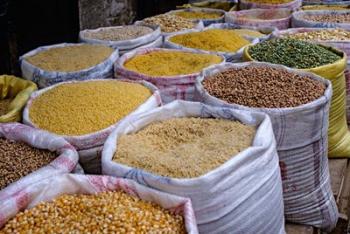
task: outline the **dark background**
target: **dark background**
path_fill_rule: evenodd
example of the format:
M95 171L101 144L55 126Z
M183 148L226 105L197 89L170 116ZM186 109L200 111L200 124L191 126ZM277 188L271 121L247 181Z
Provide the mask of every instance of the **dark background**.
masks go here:
M41 46L65 42L77 42L79 30L79 13L78 0L32 0L28 1L18 0L0 0L0 74L12 74L20 76L20 70L18 64L18 57L29 51ZM166 12L170 10L175 9L176 5L180 5L189 1L181 0L138 0L137 5L137 15L136 20L150 16Z

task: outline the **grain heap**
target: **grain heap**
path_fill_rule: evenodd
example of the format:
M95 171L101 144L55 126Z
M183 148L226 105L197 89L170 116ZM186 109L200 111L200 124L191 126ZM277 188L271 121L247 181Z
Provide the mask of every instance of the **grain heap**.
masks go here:
M223 16L223 14L221 13L214 12L196 11L178 11L180 12L175 12L174 14L183 18L190 19L196 19L198 20L203 19L217 19Z
M8 112L9 106L12 100L13 99L4 99L0 100L0 116L6 114Z
M73 72L83 70L94 66L101 63L107 59L115 50L107 46L99 45L94 45L86 44L84 45L68 45L70 46L52 48L43 51L31 56L25 58L26 61L35 66L47 71L69 72Z
M85 31L82 36L86 38L93 39L103 40L108 41L116 41L129 40L137 38L148 34L153 32L153 29L149 27L143 26L131 25L127 25L129 26L117 27L112 27L102 28L96 31Z
M146 101L152 94L150 90L141 84L117 81L115 80L104 80L99 81L94 81L71 83L62 84L50 89L39 96L34 100L29 110L29 116L31 120L37 127L61 135L82 135L92 133L106 128L116 123Z
M291 2L294 0L247 0L245 1L255 3L270 4L282 4Z
M321 30L305 32L295 33L286 36L289 38L298 39L298 40L315 41L349 41L350 39L350 31L338 28L336 29L321 29Z
M43 202L31 209L19 213L12 219L8 222L0 232L1 234L14 233L114 233L186 233L183 216L175 215L155 204L150 202L143 201L136 197L127 194L119 191L117 192L103 192L96 195L63 195L55 199L51 202Z
M121 136L118 140L117 150L113 159L116 162L140 169L163 176L179 178L192 178L200 176L222 165L233 156L251 146L255 132L255 127L244 125L239 122L221 119L180 118L151 124L138 132L133 134Z
M154 76L171 76L189 74L197 73L208 66L222 62L222 58L220 56L208 54L201 54L188 52L174 51L153 51L146 54L138 55L125 62L124 66L128 69L133 71L147 75Z
M303 17L304 20L306 20L318 22L337 23L350 23L350 12L346 12L337 14L328 14L325 12L326 13L314 14L305 14Z
M11 141L0 137L0 190L5 188L10 184L31 173L48 164L56 158L56 154L47 150L37 149L30 146L22 142Z
M251 43L242 37L237 33L232 30L226 29L210 29L205 31L188 33L173 36L169 40L174 43L190 48L198 49L215 52L235 52L247 45Z
M195 23L188 19L183 18L172 14L161 14L163 15L159 15L152 17L147 18L143 20L144 23L150 25L159 25L161 29L162 32L169 33L175 32L187 29L191 29L195 27Z
M303 5L302 10L348 10L350 9L350 5L306 5L308 6L304 6Z
M281 108L294 107L314 101L323 95L325 91L325 84L307 77L303 77L294 73L279 69L268 67L255 67L236 68L232 68L214 75L206 78L203 82L204 87L210 95L230 103L251 107L266 108Z
M258 61L271 63L280 64L293 68L302 69L312 68L329 64L333 63L341 59L341 57L333 52L322 46L303 41L292 39L286 38L288 39L274 39L267 41L259 43L249 48L248 52L253 59Z
M234 29L233 31L240 35L241 36L248 36L258 38L265 36L266 36L266 35L256 30L244 29Z

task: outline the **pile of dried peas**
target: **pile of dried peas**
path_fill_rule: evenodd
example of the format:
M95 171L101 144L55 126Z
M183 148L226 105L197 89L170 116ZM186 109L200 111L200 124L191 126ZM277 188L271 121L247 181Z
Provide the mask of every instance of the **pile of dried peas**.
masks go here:
M135 83L125 82L114 80L97 80L95 81L79 82L62 84L50 89L34 99L29 111L29 116L31 120L37 127L61 135L82 135L92 133L106 128L116 123L146 101L152 94L150 90L141 84Z
M0 190L6 187L10 184L50 163L52 161L57 157L56 153L51 152L47 150L37 149L30 146L22 142L11 141L0 137Z
M125 135L121 136L118 140L117 149L113 159L116 162L140 169L163 176L179 178L194 178L205 174L220 166L240 152L251 146L255 133L255 127L246 125L236 121L221 119L189 118L177 118L151 124L133 134Z
M223 59L219 56L210 54L203 54L187 52L177 51L154 51L141 55L137 55L124 63L125 68L140 73L147 75L154 76L159 76L164 77L169 76L191 74L200 72L203 69L211 65L220 63Z
M286 35L286 37L295 39L311 41L349 41L350 39L350 31L343 29L337 28L333 28L335 29L322 29L313 31L296 33Z
M186 233L183 216L173 214L154 203L144 201L136 197L132 196L120 191L115 192L103 192L96 195L63 195L55 199L51 202L43 202L32 208L19 213L6 224L0 232L1 234L20 233L99 233Z
M316 14L309 15L311 14L307 14L303 16L303 19L311 21L319 22L332 23L350 23L350 12L345 12L339 11L342 13L336 14L328 14L324 13Z

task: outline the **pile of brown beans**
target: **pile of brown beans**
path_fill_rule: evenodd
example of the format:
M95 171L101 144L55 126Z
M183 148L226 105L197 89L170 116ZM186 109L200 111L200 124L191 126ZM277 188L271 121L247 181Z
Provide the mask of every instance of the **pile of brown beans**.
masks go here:
M31 173L44 166L48 164L56 158L56 153L51 152L47 150L37 149L30 146L22 142L11 141L0 137L0 190L5 188L10 184Z
M206 78L203 82L203 86L208 92L211 95L227 102L250 107L265 108L281 108L294 107L314 101L323 95L326 88L323 83L285 70L269 67L248 66L241 68L232 68L214 75Z

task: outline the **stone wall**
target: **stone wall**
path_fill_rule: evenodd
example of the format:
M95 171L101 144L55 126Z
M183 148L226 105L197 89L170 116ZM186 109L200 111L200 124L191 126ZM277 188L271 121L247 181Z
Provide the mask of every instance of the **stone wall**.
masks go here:
M136 4L137 0L79 0L79 9L80 29L92 29L100 27L110 26L123 25L132 23L136 16Z

